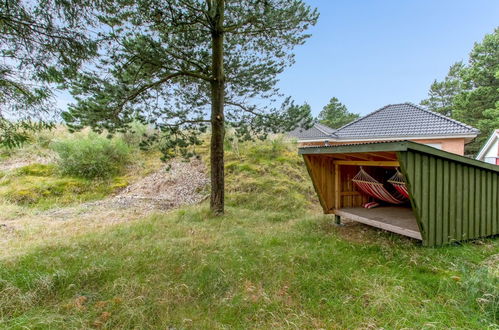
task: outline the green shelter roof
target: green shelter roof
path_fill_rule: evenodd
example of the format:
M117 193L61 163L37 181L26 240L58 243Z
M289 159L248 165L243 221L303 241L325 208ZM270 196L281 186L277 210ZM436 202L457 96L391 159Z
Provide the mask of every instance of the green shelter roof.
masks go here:
M429 154L454 161L464 163L473 166L499 172L499 165L495 165L444 151L422 144L410 141L397 141L395 142L377 142L369 143L349 144L330 146L313 146L301 147L298 151L300 155L321 154L359 153L380 152L402 152L410 150L413 150Z

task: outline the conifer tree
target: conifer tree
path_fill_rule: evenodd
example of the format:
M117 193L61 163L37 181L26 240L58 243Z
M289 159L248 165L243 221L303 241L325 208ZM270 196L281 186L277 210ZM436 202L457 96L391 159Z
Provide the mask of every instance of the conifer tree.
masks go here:
M73 80L70 86L77 103L62 115L73 130L89 126L98 131L105 130L111 133L128 129L131 122L136 120L155 125L162 133L151 138L162 140L163 152L167 159L179 152L189 156L188 147L199 143L199 132L209 129L211 134L210 151L211 181L211 211L216 214L224 213L224 138L226 126L233 127L238 138L250 138L274 132L291 130L301 123L311 121L308 108L294 105L288 98L280 107L268 106L280 94L276 87L277 75L294 62L292 50L295 46L303 44L309 35L305 33L309 26L315 24L318 17L317 11L299 0L113 0L99 16L104 25L100 30L101 43L95 63Z
M335 129L339 128L359 118L359 114L349 112L346 106L339 101L337 97L333 97L327 105L323 109L318 116L320 123Z

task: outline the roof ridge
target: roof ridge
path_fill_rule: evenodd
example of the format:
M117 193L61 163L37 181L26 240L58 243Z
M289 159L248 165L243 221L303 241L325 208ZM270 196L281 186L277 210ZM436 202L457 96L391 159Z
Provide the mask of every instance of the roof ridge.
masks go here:
M314 125L316 129L317 129L323 133L327 135L332 136L334 135L336 131L335 129L323 124L319 123L315 123ZM325 129L323 128L327 128L327 130Z
M420 110L424 111L441 118L462 126L469 129L476 131L480 131L479 130L471 126L454 119L444 115L430 110L418 105L416 105L411 102L408 102L400 104L407 104L412 106Z
M479 130L471 126L454 119L446 116L429 110L421 106L415 104L411 102L404 102L402 103L388 104L368 114L349 123L337 129L334 133L341 133L341 130L354 124L375 114L389 107L393 106L408 105L413 107L417 109L428 113L440 118L444 119L448 121L466 128L475 132L479 132Z
M318 122L313 125L318 129L318 130L327 135L329 135L335 132L335 129L332 128L319 122ZM325 127L331 130L330 131L330 132L327 131L322 128L323 127ZM320 127L321 125L322 127Z
M344 128L345 128L358 122L372 115L373 115L390 106L392 106L392 104L388 104L370 113L355 120L342 126L335 131L338 132Z

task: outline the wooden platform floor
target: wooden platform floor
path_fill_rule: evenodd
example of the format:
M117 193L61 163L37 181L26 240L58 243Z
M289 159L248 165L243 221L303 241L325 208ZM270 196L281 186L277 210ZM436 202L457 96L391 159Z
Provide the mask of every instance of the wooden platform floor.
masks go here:
M421 240L422 239L415 216L410 208L404 207L388 206L390 207L381 207L370 209L360 207L352 208L343 208L336 211L335 214L348 219L363 223L368 225L399 234Z

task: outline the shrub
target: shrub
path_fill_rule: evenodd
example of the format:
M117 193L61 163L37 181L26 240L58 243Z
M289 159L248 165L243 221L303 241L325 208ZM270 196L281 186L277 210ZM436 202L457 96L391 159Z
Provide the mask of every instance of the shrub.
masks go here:
M251 143L246 153L248 157L252 160L257 162L266 161L273 161L279 157L286 156L286 153L292 149L293 157L296 151L290 144L285 142L282 137L279 136L274 138L262 141Z
M59 157L58 165L62 174L92 179L93 178L108 178L118 174L123 168L129 160L131 151L130 147L120 139L108 139L96 134L89 134L88 136L76 137L56 142L51 147L58 153Z

